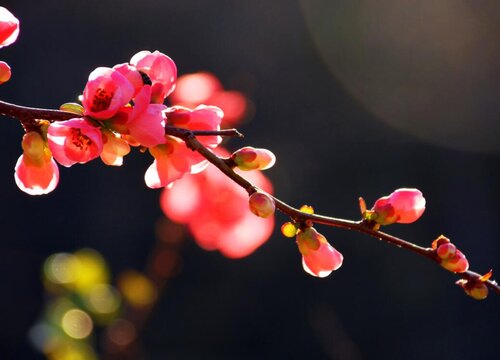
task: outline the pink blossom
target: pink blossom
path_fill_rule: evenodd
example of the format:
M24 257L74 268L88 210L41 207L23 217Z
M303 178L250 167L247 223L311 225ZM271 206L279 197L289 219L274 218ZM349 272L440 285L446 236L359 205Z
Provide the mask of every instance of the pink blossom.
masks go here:
M190 171L191 167L189 160L192 151L188 149L184 142L181 140L173 137L167 136L164 143L148 149L155 159L146 172L145 179L146 185L151 188L159 188L170 185L176 180L180 179L184 174Z
M47 135L48 141L48 145L56 161L62 165L68 167L76 163L85 163L99 156L103 148L103 143L100 129L94 126L87 120L83 118L76 118L65 121L50 123Z
M101 159L105 164L115 166L121 166L123 163L123 157L130 152L130 147L128 143L123 139L119 136L108 130L102 130L103 142L103 149L100 155Z
M126 63L122 63L124 64L117 64L112 68L116 70L120 73L127 78L127 80L131 83L135 90L134 95L138 93L142 88L144 86L144 82L141 74L137 69L137 68Z
M20 189L30 195L40 195L49 193L56 188L59 180L59 171L57 165L52 157L49 149L40 134L36 132L29 132L24 135L22 140L23 154L19 158L15 167L15 182Z
M7 46L15 42L19 34L20 27L19 26L19 21L10 11L3 7L0 7L0 48Z
M220 130L220 124L224 115L221 109L214 106L199 105L193 110L180 106L175 106L170 108L165 112L167 119L167 124L176 127L192 130L201 130L216 131ZM214 135L215 136L200 136L198 139L205 147L215 148L222 142L222 137Z
M4 61L0 61L0 84L2 84L8 81L11 77L11 69L9 65L5 62Z
M196 174L187 174L181 179L177 181L169 188L165 188L161 196L160 203L165 214L174 221L187 224L199 246L207 250L218 250L224 255L231 258L240 258L251 254L268 239L272 232L274 225L274 217L262 218L256 217L248 208L248 193L213 166L209 165L204 172ZM245 175L247 179L268 193L272 193L272 184L259 170ZM219 156L228 156L227 152L219 147L216 151Z
M128 130L127 133L141 145L147 147L153 147L165 142L165 134L164 125L165 121L163 112L167 107L162 104L150 104L151 89L151 85L145 85L136 96L134 107L125 109L125 110L129 111L128 119L125 125Z
M373 214L373 220L382 225L386 225L394 223L411 223L417 220L423 213L425 209L426 201L421 192L416 189L411 189L403 188L395 191L388 196L384 196L376 201L371 211Z
M113 117L118 111L122 107L129 103L134 94L134 87L128 79L118 71L114 69L105 67L98 67L89 75L89 79L84 90L82 103L85 110L85 114L96 119L100 119L104 120Z
M134 55L130 60L130 64L134 66L140 71L146 74L152 82L152 91L151 102L156 103L162 103L165 99L174 89L177 76L177 69L173 60L166 55L158 51L151 52L144 50Z
M297 244L302 255L302 264L305 271L311 275L318 277L326 277L333 271L338 269L342 265L343 259L343 255L330 245L324 236L319 233L312 227L307 228L299 231L296 238Z

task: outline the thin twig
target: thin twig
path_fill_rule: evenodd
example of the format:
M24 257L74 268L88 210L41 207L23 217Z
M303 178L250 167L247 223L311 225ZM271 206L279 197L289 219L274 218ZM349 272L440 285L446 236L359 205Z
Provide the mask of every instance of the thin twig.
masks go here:
M386 233L373 229L362 221L354 221L314 214L305 213L289 205L277 198L273 197L278 209L295 221L300 222L309 221L315 223L356 231L384 241L390 244L410 251L439 263L439 259L432 248L425 248ZM219 157L199 142L196 136L219 136L242 137L244 136L235 129L228 129L216 131L195 131L169 126L165 128L165 134L180 138L194 151L198 152L227 176L247 191L249 195L257 191L263 191L234 171L227 160ZM64 111L33 108L20 106L0 101L0 114L17 118L22 121L40 119L51 121L60 121L78 117L78 115ZM472 281L481 281L500 295L500 286L493 280L480 280L481 274L471 271L456 274L464 279Z

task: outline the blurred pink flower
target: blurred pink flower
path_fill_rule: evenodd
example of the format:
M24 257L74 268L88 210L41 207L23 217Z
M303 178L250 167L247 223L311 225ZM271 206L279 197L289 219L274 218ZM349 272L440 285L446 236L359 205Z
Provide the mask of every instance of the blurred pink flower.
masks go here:
M211 105L219 107L224 112L223 125L231 127L237 125L243 118L247 112L248 104L247 98L240 92L233 90L225 90L216 76L208 72L198 72L195 73L183 75L178 78L175 90L170 97L172 104L193 108L201 104Z
M252 253L267 240L273 231L274 223L274 217L262 218L256 217L248 208L248 193L236 184L213 165L209 165L207 169L201 173L193 175L188 173L181 179L177 181L169 188L164 189L161 196L160 203L165 214L174 221L187 224L199 246L207 250L218 250L224 255L231 258L241 258ZM245 174L245 177L264 191L272 194L272 184L259 170ZM215 152L221 156L228 156L228 152L219 147Z

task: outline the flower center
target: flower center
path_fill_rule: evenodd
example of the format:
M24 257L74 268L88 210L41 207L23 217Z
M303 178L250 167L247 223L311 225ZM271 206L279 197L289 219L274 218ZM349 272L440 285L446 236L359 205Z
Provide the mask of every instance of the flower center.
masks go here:
M81 130L76 128L72 128L71 131L71 141L72 145L78 148L83 151L86 151L91 144L92 144L92 140L81 132Z
M109 93L105 90L101 88L98 88L95 93L93 99L91 109L92 112L97 112L102 111L108 109L114 94L115 93Z

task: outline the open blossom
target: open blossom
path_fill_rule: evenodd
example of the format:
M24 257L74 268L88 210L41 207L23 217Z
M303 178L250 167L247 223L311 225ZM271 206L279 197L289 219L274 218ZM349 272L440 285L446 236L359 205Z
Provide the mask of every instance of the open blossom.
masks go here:
M151 52L144 50L134 55L130 60L130 64L148 76L152 83L152 89L151 102L156 103L162 103L169 94L174 90L177 77L177 69L173 60L166 55L158 51Z
M153 147L165 142L165 134L164 125L165 121L163 112L167 107L162 104L151 104L150 99L152 90L150 85L145 85L139 92L135 98L135 103L133 108L129 107L122 110L128 112L128 118L125 124L127 134L131 136L136 142L145 147Z
M165 188L161 196L160 202L163 212L172 220L181 223L187 224L194 238L199 246L207 250L218 250L224 255L231 258L241 258L252 253L268 239L272 232L274 225L274 217L260 218L254 215L248 208L248 196L247 192L222 173L213 165L209 165L205 171L197 174L187 174L181 179L177 181L169 188ZM268 193L272 193L272 184L259 170L248 174L247 179ZM214 151L220 156L228 156L227 152L219 147Z
M318 277L326 277L333 271L338 269L342 265L343 259L343 255L330 245L324 236L319 233L312 227L308 227L298 231L296 239L297 244L302 256L302 264L305 271L311 275Z
M176 127L192 130L197 130L216 131L220 130L220 125L224 114L220 108L214 106L200 105L193 110L180 106L175 106L171 107L165 112L167 119L167 124ZM222 142L222 137L215 135L211 136L202 136L197 139L205 146L211 148L217 147Z
M371 218L379 224L382 225L388 225L394 223L411 223L420 218L425 209L426 201L421 192L416 189L403 188L395 191L388 196L385 196L377 200L371 210Z
M103 144L101 130L93 125L87 120L83 118L75 118L70 120L51 123L48 129L47 135L48 141L48 145L56 161L62 165L68 167L76 163L85 163L99 156L103 148Z
M7 46L15 42L19 34L19 21L10 11L3 7L0 7L0 48Z
M100 67L93 70L84 89L82 103L85 110L85 115L98 119L104 120L113 117L119 110L122 107L129 103L133 96L135 91L134 87L127 78L118 71L114 69L105 67Z
M18 187L23 191L31 195L39 195L46 194L54 190L58 183L59 179L59 171L57 165L52 157L51 153L42 137L38 132L33 131L25 134L22 141L23 153L19 158L15 167L15 181Z
M151 188L159 188L171 185L175 181L181 178L186 173L190 172L191 167L190 158L192 151L188 149L184 142L182 140L169 136L165 137L165 143L156 146L149 149L154 158L153 162L147 170L145 176L146 185Z

